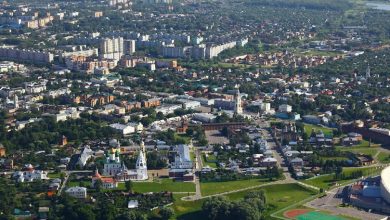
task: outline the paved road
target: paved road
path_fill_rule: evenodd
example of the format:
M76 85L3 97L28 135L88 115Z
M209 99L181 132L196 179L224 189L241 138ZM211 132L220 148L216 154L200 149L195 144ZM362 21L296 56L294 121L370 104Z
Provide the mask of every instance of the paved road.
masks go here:
M202 170L203 166L201 154L200 150L194 148L195 156L195 172L196 170L195 179L195 186L196 192L195 190L195 195L187 197L184 198L188 198L185 200L197 200L202 198L201 191L200 182L198 173Z

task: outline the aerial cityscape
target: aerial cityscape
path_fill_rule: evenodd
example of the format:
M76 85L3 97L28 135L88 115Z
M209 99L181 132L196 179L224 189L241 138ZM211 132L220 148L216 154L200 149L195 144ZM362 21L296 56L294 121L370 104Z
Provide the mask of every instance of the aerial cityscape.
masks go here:
M38 219L43 220L260 220L365 220L390 219L390 0L0 0L0 220Z

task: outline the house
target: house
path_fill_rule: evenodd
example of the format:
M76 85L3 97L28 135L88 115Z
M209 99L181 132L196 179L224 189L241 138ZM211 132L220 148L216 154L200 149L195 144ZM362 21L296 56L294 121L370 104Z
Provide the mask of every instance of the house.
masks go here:
M305 115L304 117L303 115L303 120L305 123L312 124L320 124L321 122L321 118L317 117L319 116L309 115Z
M95 174L92 178L92 186L95 187L96 187L95 185L97 181L101 181L102 185L100 186L104 189L113 189L118 187L118 183L114 178L110 177L104 177L99 174L98 169L97 171L96 169Z
M83 187L78 187L78 186L76 187L72 187L68 188L65 192L70 196L78 199L86 199L87 197L87 188Z
M77 163L80 167L84 167L87 163L88 160L92 157L93 153L93 152L90 148L89 146L85 146L82 152L81 153Z
M252 159L254 163L255 164L259 164L262 159L263 159L264 155L262 154L254 154L252 155Z
M346 137L342 139L342 144L345 146L351 146L358 145L360 142L357 138L353 137Z
M14 172L13 177L17 182L32 182L38 180L44 180L48 179L46 171L39 170L35 170L33 166L30 164L26 164L25 167L24 171L18 171Z
M272 167L277 165L277 161L276 159L271 157L266 157L268 158L265 158L261 161L260 166L265 167Z
M297 157L291 160L290 161L290 165L293 167L302 167L304 166L304 162L302 158Z
M184 180L185 179L189 180L193 179L194 174L192 172L193 167L193 163L190 156L189 150L189 146L187 145L178 145L177 147L176 145L177 155L175 156L175 160L171 163L171 167L169 171L169 176L176 179L180 179Z
M280 105L278 109L280 113L281 112L290 113L292 111L292 107L291 105L283 104L281 105Z
M120 132L122 135L126 135L130 134L135 133L135 128L132 126L130 126L118 123L113 123L115 124L111 124L110 127Z
M115 124L111 124L110 127L116 130L120 131L121 134L126 135L127 135L138 132L142 132L143 130L143 125L140 123L130 123L126 124L114 123Z
M192 169L193 167L193 163L190 157L189 148L189 146L187 145L179 145L175 148L177 149L177 154L174 161L171 165L171 168L174 169Z
M353 132L349 132L351 133L348 133L348 137L355 138L359 141L362 141L363 139L362 135L358 133Z

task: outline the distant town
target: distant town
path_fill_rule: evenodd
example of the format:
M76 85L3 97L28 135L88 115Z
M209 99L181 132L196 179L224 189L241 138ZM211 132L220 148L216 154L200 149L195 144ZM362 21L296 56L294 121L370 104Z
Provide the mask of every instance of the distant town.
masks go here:
M46 219L131 220L162 219L259 220L278 219L317 220L388 219L390 215L390 5L387 1L320 0L214 0L210 1L166 0L14 0L0 2L0 219Z

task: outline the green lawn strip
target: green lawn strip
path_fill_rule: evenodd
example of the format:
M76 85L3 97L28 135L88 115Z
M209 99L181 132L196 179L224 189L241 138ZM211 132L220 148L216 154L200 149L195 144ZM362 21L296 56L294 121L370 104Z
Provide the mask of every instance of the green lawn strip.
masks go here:
M390 154L384 152L380 152L377 157L377 160L382 163L390 163Z
M175 140L179 142L183 142L187 144L189 144L191 139L190 137L185 134L179 134L175 133L174 136L175 136Z
M90 187L92 183L91 181L85 181L71 180L73 181L68 181L67 183L67 187L75 187L77 186Z
M52 179L59 178L61 178L61 173L48 173L48 175L47 176Z
M311 185L318 187L318 188L329 189L336 186L336 182L338 184L344 184L355 181L355 180L351 179L341 180L334 181L334 174L325 174L323 175L304 180L301 182ZM380 169L376 167L346 167L348 168L343 168L343 173L345 176L349 176L352 172L359 170L361 170L362 171L364 176L368 176L377 175L380 173Z
M212 168L217 168L216 161L216 157L213 155L209 154L207 158L205 154L202 154L202 158L204 166L208 166Z
M301 186L297 184L291 183L293 184L281 184L269 185L261 187L257 189L254 189L228 194L224 196L232 201L236 201L242 199L248 192L261 190L265 190L267 199L268 207L269 207L265 214L266 218L264 219L273 219L269 214L276 211L292 205L298 205L304 200L311 197L316 194L311 190ZM185 220L200 219L205 219L201 212L201 207L204 199L195 201L184 201L180 199L186 195L174 194L175 201L172 207L174 208L175 212L175 217L172 219L181 219Z
M359 153L368 155L373 156L378 152L378 148L373 145L369 146L369 142L363 140L361 144L354 146L349 147L345 146L336 146L336 149L342 151L347 151L355 153Z
M167 191L172 192L195 192L195 184L191 182L176 182L170 179L160 179L159 181L151 182L133 182L133 190L138 193L155 192ZM118 186L117 190L125 190L125 183L119 183Z
M217 194L241 189L248 187L256 186L264 184L270 182L268 178L264 179L256 179L240 180L234 181L214 182L201 182L201 188L202 196L205 196Z
M349 160L349 158L345 157L329 157L321 156L320 158L324 160L331 160L340 161Z
M175 216L171 219L195 220L200 219L204 219L201 212L201 208L204 200L190 201L184 201L180 199L188 195L180 194L174 194L173 196L175 201L171 208L173 208L175 212Z
M335 130L336 129L326 127L318 126L319 125L304 124L304 129L306 134L309 136L313 133L312 132L313 128L315 132L318 132L320 129L324 134L326 136L333 136L333 130Z

